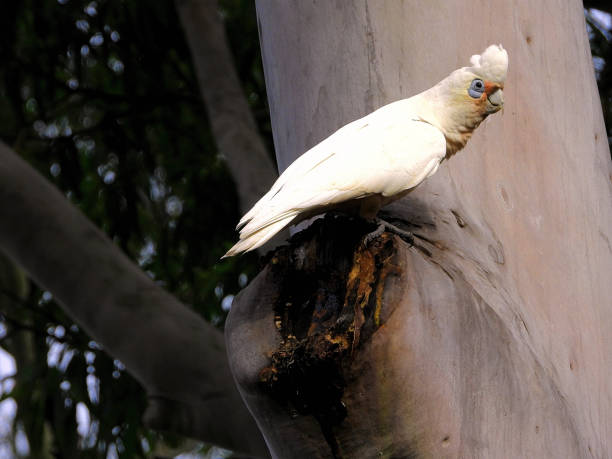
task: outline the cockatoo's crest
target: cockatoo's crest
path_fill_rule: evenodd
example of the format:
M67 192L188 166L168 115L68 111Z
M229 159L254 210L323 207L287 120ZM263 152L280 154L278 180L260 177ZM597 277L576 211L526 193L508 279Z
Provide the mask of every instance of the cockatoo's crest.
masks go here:
M508 66L508 55L506 51L501 45L491 45L480 55L473 55L470 60L472 67L464 68L467 70L477 75L486 80L498 83L503 86L506 78Z

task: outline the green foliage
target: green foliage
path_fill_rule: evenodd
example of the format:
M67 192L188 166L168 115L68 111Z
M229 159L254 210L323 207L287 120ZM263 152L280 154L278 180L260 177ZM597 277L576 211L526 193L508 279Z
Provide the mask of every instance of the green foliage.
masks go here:
M38 169L156 281L210 321L222 327L225 317L221 301L237 291L255 272L256 256L247 256L216 263L235 238L234 226L239 216L235 188L224 163L220 160L209 127L186 42L172 1L120 0L81 1L77 0L25 0L3 4L0 31L0 137ZM145 457L152 448L156 438L142 426L141 418L146 402L142 388L125 372L121 363L111 358L60 310L48 294L34 289L27 299L14 299L6 289L0 297L0 307L7 330L2 345L16 357L18 370L13 390L4 395L18 401L17 425L23 426L33 455L40 449L50 432L56 454L62 457L106 457L110 447L122 457ZM271 139L253 3L236 0L223 2L222 6L243 85L267 143ZM75 411L80 403L87 407L92 419L90 431L81 439L76 433ZM26 342L31 344L27 355L16 350Z

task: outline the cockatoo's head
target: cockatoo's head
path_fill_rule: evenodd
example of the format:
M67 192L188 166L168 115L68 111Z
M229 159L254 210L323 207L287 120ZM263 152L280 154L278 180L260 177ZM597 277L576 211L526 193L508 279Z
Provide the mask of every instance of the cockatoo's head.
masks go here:
M453 72L431 90L437 90L436 99L442 103L442 107L437 107L440 111L437 117L441 127L447 139L449 150L451 154L463 147L476 127L489 115L498 111L503 107L503 90L507 72L508 62L508 55L501 45L491 45L480 55L472 56L470 62L473 66L461 68Z
M484 51L482 55L473 55L470 60L472 67L467 67L459 70L465 74L463 80L465 84L469 80L467 87L467 93L469 101L487 114L495 113L503 107L503 88L506 77L508 64L508 56L506 50L500 45L491 45Z

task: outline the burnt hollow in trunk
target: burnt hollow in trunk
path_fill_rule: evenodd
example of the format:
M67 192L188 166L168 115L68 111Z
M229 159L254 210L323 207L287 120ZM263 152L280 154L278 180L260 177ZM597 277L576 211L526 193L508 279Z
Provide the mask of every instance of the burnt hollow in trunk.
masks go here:
M258 390L270 397L290 416L311 416L315 419L334 457L342 457L334 433L334 428L340 425L347 415L347 409L342 398L348 381L352 379L351 364L358 350L384 323L390 312L382 298L386 278L398 274L398 269L393 260L399 242L392 234L385 233L366 244L363 237L375 229L373 225L360 219L337 215L327 215L293 237L288 245L281 247L266 257L264 271L268 271L272 285L278 288L268 306L278 340L276 346L267 352L268 362L257 374Z

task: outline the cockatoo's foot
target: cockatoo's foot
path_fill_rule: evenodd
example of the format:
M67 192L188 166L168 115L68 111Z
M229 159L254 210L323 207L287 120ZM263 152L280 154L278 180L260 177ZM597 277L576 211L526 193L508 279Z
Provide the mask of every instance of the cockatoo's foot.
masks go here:
M397 235L410 245L414 245L414 237L412 233L408 231L402 229L386 221L376 217L376 222L378 226L375 230L369 233L364 237L363 242L364 246L368 245L375 239L380 236L383 232L387 231Z

